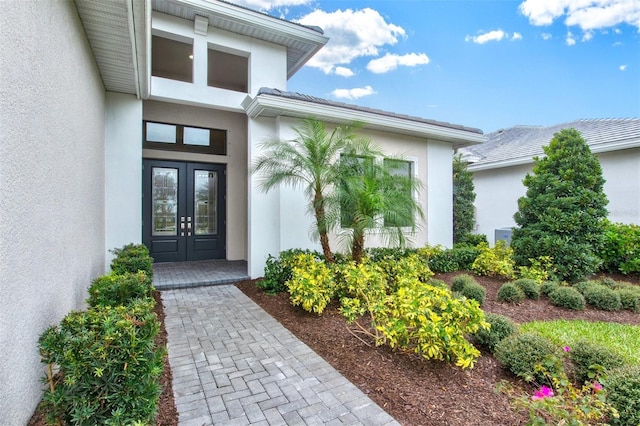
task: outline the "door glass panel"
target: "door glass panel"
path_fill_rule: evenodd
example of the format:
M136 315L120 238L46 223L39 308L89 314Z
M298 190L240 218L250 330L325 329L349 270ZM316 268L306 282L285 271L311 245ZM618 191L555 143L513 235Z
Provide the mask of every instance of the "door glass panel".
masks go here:
M177 235L178 229L177 206L178 208L178 193L177 189L178 181L178 169L154 167L152 170L152 180L153 184L152 193L152 236L173 236Z
M196 235L217 234L217 206L218 180L217 172L202 170L194 170L194 203L195 221L194 226Z

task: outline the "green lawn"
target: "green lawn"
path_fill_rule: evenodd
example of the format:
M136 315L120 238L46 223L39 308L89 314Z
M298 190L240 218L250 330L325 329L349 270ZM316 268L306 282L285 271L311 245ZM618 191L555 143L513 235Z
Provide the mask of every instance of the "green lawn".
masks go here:
M555 342L560 346L570 346L580 339L586 339L592 342L608 347L621 355L631 364L640 365L640 326L605 322L592 322L581 320L558 320L556 321L536 321L520 325L520 331L535 331Z

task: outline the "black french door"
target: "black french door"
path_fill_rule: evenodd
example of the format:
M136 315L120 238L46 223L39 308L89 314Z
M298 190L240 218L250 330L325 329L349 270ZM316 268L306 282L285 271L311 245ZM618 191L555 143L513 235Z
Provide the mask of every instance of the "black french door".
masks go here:
M149 248L151 256L158 262L172 262L226 258L226 165L154 160L143 160L143 243Z

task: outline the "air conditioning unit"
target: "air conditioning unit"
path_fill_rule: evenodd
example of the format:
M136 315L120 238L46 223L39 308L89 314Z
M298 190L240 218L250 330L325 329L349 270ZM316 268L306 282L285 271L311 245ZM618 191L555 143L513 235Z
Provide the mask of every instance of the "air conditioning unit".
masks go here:
M500 229L495 229L495 241L505 241L507 245L510 245L511 241L512 233L512 228L498 228Z

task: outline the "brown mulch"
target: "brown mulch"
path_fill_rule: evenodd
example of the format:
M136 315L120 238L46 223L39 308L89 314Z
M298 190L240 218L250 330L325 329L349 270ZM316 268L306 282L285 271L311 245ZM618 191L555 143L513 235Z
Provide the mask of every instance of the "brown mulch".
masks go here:
M308 313L291 305L285 293L273 296L264 293L255 286L255 281L245 281L236 285L247 295L373 399L379 405L404 425L524 425L529 417L514 411L507 396L495 391L496 384L505 378L521 386L525 386L504 370L490 354L483 354L473 369L464 370L443 362L426 361L414 355L395 352L387 348L369 346L358 340L348 331L346 323L335 306L331 306L320 316ZM553 306L546 300L526 301L517 306L498 303L496 296L498 289L505 282L494 278L474 277L488 290L483 310L508 316L518 323L535 320L568 319L583 319L593 321L610 321L632 324L640 324L640 315L627 311L607 312L591 309L575 312ZM436 275L448 284L457 273Z
M395 352L387 348L369 346L353 337L335 305L331 306L320 316L310 314L290 304L287 294L269 295L255 287L255 280L240 282L236 286L321 356L400 422L404 425L524 425L528 418L524 414L515 412L506 396L495 391L496 384L504 378L521 386L513 376L503 370L491 355L484 353L472 370L463 370L443 362L426 361L414 355ZM640 325L640 315L626 311L608 312L588 308L583 311L572 311L553 306L544 298L538 301L527 300L518 305L497 303L497 291L504 281L485 277L474 277L488 290L483 310L508 316L518 323L536 320L581 319L592 321L606 321ZM173 397L171 369L167 358L161 381L162 391L156 422L156 426L178 426L178 415ZM161 330L155 342L159 345L166 345L167 339L164 324L164 314L159 292L155 292L156 306L155 311L161 323ZM36 410L28 426L45 426L43 414ZM615 279L640 284L640 277L611 276ZM435 276L449 284L457 272Z

